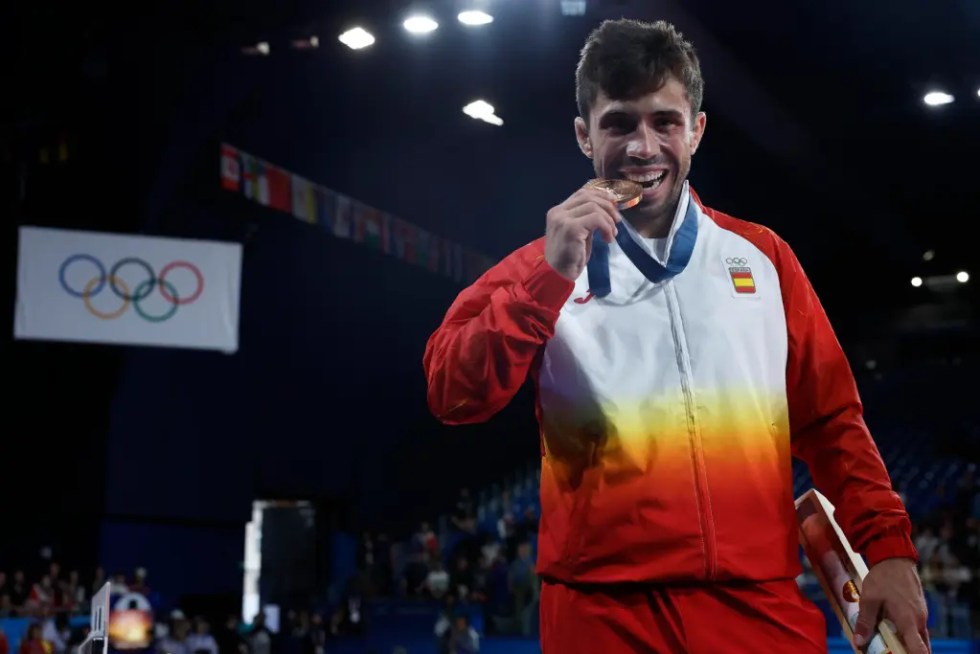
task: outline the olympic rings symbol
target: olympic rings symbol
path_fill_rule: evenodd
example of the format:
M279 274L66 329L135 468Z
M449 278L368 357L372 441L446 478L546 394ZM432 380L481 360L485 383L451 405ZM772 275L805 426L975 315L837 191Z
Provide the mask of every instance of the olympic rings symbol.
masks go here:
M743 266L747 265L748 261L746 258L738 257L730 257L725 259L726 264L731 265L739 266Z
M63 289L71 296L82 299L87 310L96 317L105 320L118 319L132 305L138 315L146 321L158 323L168 320L176 314L179 306L194 303L204 291L204 278L198 267L187 261L171 261L156 274L150 264L136 257L127 257L119 260L107 271L103 263L97 258L88 254L80 253L67 257L59 268L59 281ZM66 273L71 265L87 261L97 269L98 274L93 276L80 291L69 284ZM182 298L173 284L166 279L167 275L180 268L188 269L197 281L195 291ZM103 291L107 285L121 301L120 307L112 311L102 311L94 306L91 299ZM163 299L171 306L161 313L153 314L146 311L142 304L157 287ZM147 277L131 290L119 274L120 270L126 266L142 268Z

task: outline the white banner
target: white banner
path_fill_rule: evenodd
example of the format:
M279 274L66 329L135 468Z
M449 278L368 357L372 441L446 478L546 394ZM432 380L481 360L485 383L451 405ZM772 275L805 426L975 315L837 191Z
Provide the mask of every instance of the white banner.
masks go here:
M20 227L17 292L14 328L14 338L212 349L233 354L238 348L239 312L242 249L239 243L231 243L28 227Z

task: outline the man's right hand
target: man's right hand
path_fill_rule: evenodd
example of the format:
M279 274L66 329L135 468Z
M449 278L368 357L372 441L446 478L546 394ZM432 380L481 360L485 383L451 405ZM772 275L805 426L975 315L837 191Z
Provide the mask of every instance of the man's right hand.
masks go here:
M610 193L604 190L593 188L581 188L562 203L552 208L547 214L545 259L555 271L574 282L585 268L591 254L593 234L597 229L607 243L611 243L615 238L621 218Z

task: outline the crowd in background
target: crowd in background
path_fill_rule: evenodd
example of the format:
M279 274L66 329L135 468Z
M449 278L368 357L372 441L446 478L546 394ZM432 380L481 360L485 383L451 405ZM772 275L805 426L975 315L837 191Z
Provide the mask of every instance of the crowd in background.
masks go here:
M928 593L935 621L934 636L941 637L958 635L967 624L974 635L980 633L980 486L977 482L975 468L972 464L954 486L940 485L930 497L931 511L914 521L914 541L920 557L920 574L923 586Z
M363 634L366 628L366 603L383 597L436 602L441 607L431 630L445 654L471 654L479 651L479 634L535 636L540 585L535 572L538 520L537 475L533 471L516 476L475 498L464 488L440 526L424 521L406 540L392 541L384 534L364 533L358 544L356 572L339 600L322 613L312 610L287 610L276 629L269 628L262 612L246 625L239 615L229 615L214 628L203 616L186 617L179 608L156 620L151 651L157 654L322 654L331 638ZM974 465L968 465L964 474L953 483L937 485L915 503L913 538L921 558L920 573L929 603L932 637L965 637L980 634L980 491ZM89 599L107 580L102 568L84 581L77 570L63 571L58 563L52 561L30 580L20 568L0 572L0 617L28 618L25 634L0 635L0 654L74 654L88 629L68 625L69 615L87 612ZM112 575L113 594L136 592L152 597L144 568L129 575ZM807 568L797 581L815 602L826 600ZM14 653L10 651L8 635L21 639Z
M347 596L363 601L378 597L415 598L441 602L444 611L437 625L443 630L461 615L471 622L476 614L487 634L536 634L539 584L534 569L537 547L538 511L536 478L528 477L487 494L479 507L465 488L460 494L444 528L438 532L426 521L405 542L397 543L365 533L360 544L357 575L350 582ZM938 485L925 501L915 504L927 510L914 514L913 538L920 555L920 573L929 603L931 631L934 637L969 637L980 632L980 490L972 464L954 485ZM813 600L827 603L804 559L804 570L797 582ZM349 611L341 605L335 619L342 623L349 623ZM832 631L837 620L827 609Z
M539 584L535 571L539 506L534 488L537 479L528 477L501 490L487 506L478 507L468 489L461 490L444 528L437 532L432 523L422 522L406 542L394 543L365 533L359 545L358 571L348 586L347 595L370 599L378 597L414 598L440 602L444 609L436 629L449 631L456 619L466 620L468 630L475 615L487 634L533 635L536 631Z

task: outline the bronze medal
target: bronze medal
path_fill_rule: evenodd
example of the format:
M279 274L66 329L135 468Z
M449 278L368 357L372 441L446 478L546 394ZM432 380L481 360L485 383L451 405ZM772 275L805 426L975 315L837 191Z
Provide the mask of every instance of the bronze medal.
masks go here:
M604 189L611 194L619 210L626 210L638 204L642 196L643 188L639 183L623 179L594 179L587 183L587 187Z

